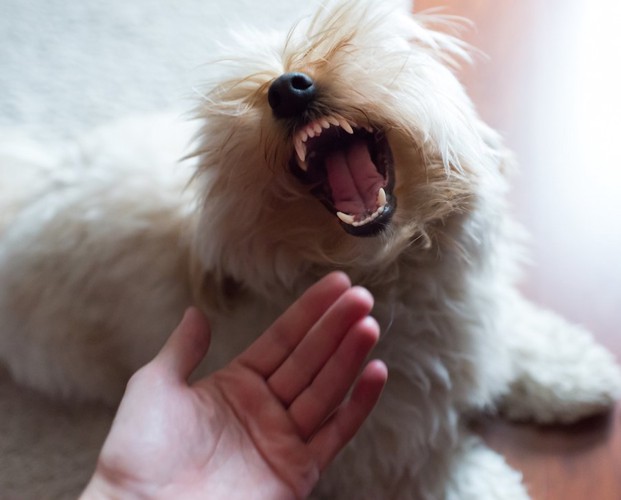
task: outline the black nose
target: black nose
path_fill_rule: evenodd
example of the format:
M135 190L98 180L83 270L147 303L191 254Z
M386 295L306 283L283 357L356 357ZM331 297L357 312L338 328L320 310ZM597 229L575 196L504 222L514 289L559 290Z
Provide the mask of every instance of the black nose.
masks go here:
M268 101L272 109L275 116L279 118L289 118L301 114L308 106L315 96L316 92L316 88L311 77L303 73L285 73L271 83L268 93Z

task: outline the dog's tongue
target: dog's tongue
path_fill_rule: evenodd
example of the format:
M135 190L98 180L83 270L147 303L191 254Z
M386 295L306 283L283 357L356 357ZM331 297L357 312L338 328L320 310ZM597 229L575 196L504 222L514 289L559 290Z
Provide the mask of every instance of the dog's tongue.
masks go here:
M372 161L367 147L367 143L363 140L354 140L346 149L333 151L326 157L326 164L328 175L328 179L331 189L334 206L338 211L355 216L374 212L377 207L377 194L383 183L383 178Z

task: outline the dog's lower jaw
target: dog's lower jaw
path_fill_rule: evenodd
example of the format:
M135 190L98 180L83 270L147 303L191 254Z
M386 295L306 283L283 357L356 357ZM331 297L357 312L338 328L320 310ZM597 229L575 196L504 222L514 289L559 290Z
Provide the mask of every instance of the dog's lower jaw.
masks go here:
M358 225L341 220L340 224L344 231L354 236L371 237L379 235L389 228L393 216L396 209L396 201L392 200L386 203L372 215L372 219Z

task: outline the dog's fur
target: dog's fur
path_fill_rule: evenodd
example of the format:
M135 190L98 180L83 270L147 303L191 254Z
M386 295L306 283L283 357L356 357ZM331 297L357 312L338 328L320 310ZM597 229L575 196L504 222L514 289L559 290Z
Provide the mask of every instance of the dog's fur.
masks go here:
M215 330L208 365L213 370L238 352L308 285L332 269L344 269L355 283L368 287L376 297L375 315L383 329L375 354L389 365L390 379L380 404L352 443L325 474L315 493L319 499L528 499L519 475L466 429L468 416L497 408L512 418L568 422L608 408L620 394L621 376L612 358L587 332L527 303L515 289L522 233L509 216L504 197L512 159L497 134L482 123L451 69L456 62L469 58L464 44L429 27L441 18L423 15L411 16L373 2L337 3L284 33L239 32L235 48L221 59L228 73L205 94L198 111L202 124L192 159L173 168L188 130L157 119L122 123L87 136L58 162L3 152L0 161L0 357L17 381L59 397L117 402L129 374L153 356L188 304L197 303L209 314ZM394 188L386 194L395 211L366 236L354 236L293 172L294 133L309 121L335 115L387 137L394 161ZM302 71L314 79L319 94L302 116L278 120L266 98L271 83L279 74Z

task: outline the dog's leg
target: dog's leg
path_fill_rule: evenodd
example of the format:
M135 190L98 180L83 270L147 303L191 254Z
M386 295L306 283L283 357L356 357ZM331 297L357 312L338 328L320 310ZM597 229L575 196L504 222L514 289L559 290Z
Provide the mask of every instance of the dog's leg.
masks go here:
M500 403L501 411L510 418L522 420L528 419L543 423L555 421L570 422L610 408L621 394L621 372L612 355L602 346L598 345L585 329L571 324L553 313L538 308L516 294L507 307L504 318L505 331L500 332L507 340L513 365L514 379Z
M444 500L526 500L530 498L522 482L522 475L510 467L501 456L489 448L477 437L470 435L463 438L458 451L454 458Z

